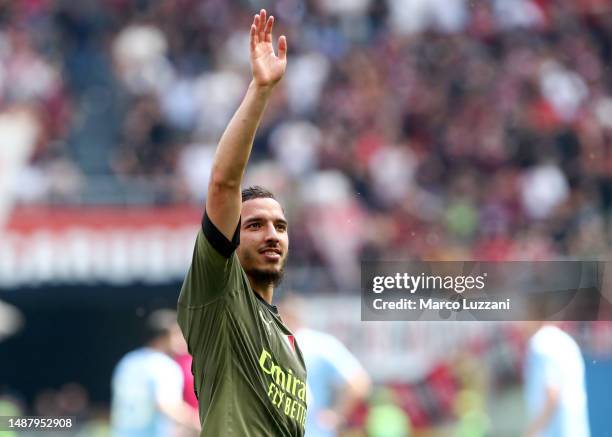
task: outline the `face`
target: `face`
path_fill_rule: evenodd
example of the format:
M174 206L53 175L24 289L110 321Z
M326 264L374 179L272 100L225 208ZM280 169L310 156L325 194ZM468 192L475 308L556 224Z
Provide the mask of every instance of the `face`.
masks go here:
M187 345L182 334L178 324L172 328L169 334L169 348L171 355L179 355L187 353Z
M237 254L243 268L248 275L257 281L276 284L282 277L283 269L288 251L288 243L287 222L281 207L276 200L269 198L259 198L246 201L242 203L241 218L240 244L237 250Z

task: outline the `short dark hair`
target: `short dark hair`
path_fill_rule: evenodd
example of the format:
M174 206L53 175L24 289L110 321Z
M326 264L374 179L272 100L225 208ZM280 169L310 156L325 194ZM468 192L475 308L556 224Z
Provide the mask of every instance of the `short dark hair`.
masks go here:
M148 317L146 323L146 338L147 342L169 335L173 327L177 325L177 313L173 310L163 308L153 311Z
M254 185L256 186L251 186L242 190L242 202L244 202L252 199L263 198L269 198L277 200L272 192L260 186Z

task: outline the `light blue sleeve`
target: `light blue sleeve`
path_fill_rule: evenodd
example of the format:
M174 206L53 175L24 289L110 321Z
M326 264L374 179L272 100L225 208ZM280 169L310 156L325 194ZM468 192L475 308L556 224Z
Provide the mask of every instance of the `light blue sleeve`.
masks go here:
M528 352L526 359L525 374L524 373L525 382L525 398L528 410L527 412L529 417L533 417L537 415L544 406L547 387L553 387L559 385L559 371L553 357L536 348L532 348Z
M351 352L347 349L345 345L335 338L330 336L329 340L329 344L326 345L326 356L332 376L332 381L336 384L345 384L355 375L359 372L363 371L363 367L361 365Z

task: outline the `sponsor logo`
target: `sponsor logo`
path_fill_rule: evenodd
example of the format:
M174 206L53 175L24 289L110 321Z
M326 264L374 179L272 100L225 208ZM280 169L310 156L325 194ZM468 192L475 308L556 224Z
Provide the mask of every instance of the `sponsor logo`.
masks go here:
M269 398L275 407L284 412L286 416L295 421L303 428L305 424L306 414L306 392L307 388L305 382L292 372L294 371L289 368L283 368L274 361L272 354L263 348L259 360L260 369L268 376L269 381L268 394Z

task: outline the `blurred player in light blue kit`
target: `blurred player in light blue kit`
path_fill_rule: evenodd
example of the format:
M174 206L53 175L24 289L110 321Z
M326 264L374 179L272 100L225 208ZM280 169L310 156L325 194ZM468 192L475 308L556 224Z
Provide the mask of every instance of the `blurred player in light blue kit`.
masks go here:
M183 399L183 375L180 367L171 356L181 353L186 347L176 320L176 312L169 310L158 310L151 314L148 321L150 332L150 340L145 346L128 353L120 360L115 369L112 380L111 424L113 437L171 437L179 435L180 431L186 429L199 430L199 420L196 412Z
M531 331L535 331L528 344L524 373L525 379L525 392L529 421L524 437L589 437L590 433L588 419L584 361L578 345L572 337L554 324L539 322L530 322Z
M340 341L332 335L305 327L302 322L299 313L301 307L303 310L303 301L294 295L288 295L283 298L280 306L283 320L292 331L303 354L307 370L308 400L308 406L305 433L305 437L331 437L336 436L352 410L360 401L365 400L370 390L371 382L369 377L364 369L358 361Z

